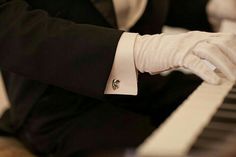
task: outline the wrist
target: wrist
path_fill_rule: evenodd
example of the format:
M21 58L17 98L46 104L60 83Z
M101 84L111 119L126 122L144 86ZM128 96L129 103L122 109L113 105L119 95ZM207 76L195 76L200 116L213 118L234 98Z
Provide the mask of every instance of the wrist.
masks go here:
M150 72L148 71L147 71L145 66L147 61L147 56L145 55L151 54L146 50L150 48L146 47L149 45L150 41L150 39L151 35L137 35L136 40L135 38L134 51L134 62L137 70L142 73L146 72Z

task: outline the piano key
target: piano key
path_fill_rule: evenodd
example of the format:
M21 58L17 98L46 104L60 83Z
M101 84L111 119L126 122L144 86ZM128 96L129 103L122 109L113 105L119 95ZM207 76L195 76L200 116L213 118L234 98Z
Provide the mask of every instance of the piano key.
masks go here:
M229 81L224 80L222 84L218 86L211 85L204 83L200 86L194 92L165 122L161 125L157 131L156 131L144 141L144 143L137 148L137 153L139 157L148 156L185 156L189 151L192 145L196 140L203 129L208 124L211 119L218 123L224 122L231 125L235 124L235 120L232 122L227 119L232 119L227 117L227 116L219 114L214 120L212 117L221 105L224 99L231 89L234 83ZM229 98L231 103L231 96L230 98Z
M231 98L236 99L236 94L232 92L232 88L227 95L226 98Z
M236 92L236 83L228 81L223 79L222 84L218 86L212 86L204 83L197 88L194 92L158 129L150 136L145 140L143 144L139 146L136 152L139 157L148 156L148 157L153 156L157 157L158 156L170 156L172 157L177 156L179 157L186 156L191 147L196 139L200 143L206 143L204 145L192 146L197 149L191 149L191 151L198 149L202 150L203 146L207 146L209 141L205 140L205 142L203 140L199 141L198 136L201 138L201 133L202 129L204 135L204 130L210 129L215 130L230 131L232 130L235 134L235 122L227 120L232 118L225 118L225 116L215 116L213 119L212 117L218 109L225 114L225 111L231 111L232 106L226 105L223 108L219 109L225 97L228 93L230 94L223 103L236 104L236 100L235 96ZM236 23L226 20L222 22L221 32L234 32L236 31L228 28L235 28ZM205 157L212 156L223 157L230 156L228 153L223 155L219 154L219 150L223 149L223 143L221 143L216 151L214 151L215 155L210 152L211 155L197 153L197 157ZM227 142L229 142L232 148L235 148L236 142L236 134L231 135L234 138L228 138ZM194 120L198 119L199 123ZM190 153L188 156L192 156ZM205 121L203 120L205 117ZM208 116L204 115L207 114Z
M222 137L219 137L220 138L228 135L233 133L235 131L233 130L226 130L214 129L207 127L203 130L203 131L200 136L208 137L217 138L218 138L219 135L220 136Z
M190 148L189 154L197 154L205 152L211 152L220 151L221 148L222 150L222 145L230 144L233 145L235 144L235 137L233 138L230 137L235 134L236 136L236 125L217 122L213 121L215 119L212 119L210 123L205 128L198 137L191 149ZM224 114L228 112L223 112Z
M225 99L224 103L228 103L235 104L236 102L235 103L236 100L234 99L226 98L228 99Z
M217 119L220 120L227 122L227 121L230 122L236 123L236 114L234 112L228 111L224 111L218 110L220 111L217 111L213 118L213 119Z
M211 141L207 139L201 139L203 138L199 139L198 139L194 145L192 147L190 152L194 151L194 149L198 149L198 151L212 151L221 149L222 145L221 144L223 143L219 142Z
M213 120L217 122L220 122L232 124L236 124L234 119L228 119L220 117L213 117Z
M229 103L236 104L236 94L229 93L229 96L228 94L224 101L225 103Z
M233 111L229 110L223 111L225 110L218 110L215 114L215 116L219 116L224 117L236 119L236 115Z
M235 143L235 138L231 138L232 135L236 135L234 133L236 132L230 132L224 135L220 134L219 135L218 133L219 137L217 137L217 134L213 135L208 134L206 133L202 133L206 135L202 135L198 137L200 138L197 139L192 147L196 146L206 147L205 144L208 145L214 145L226 143ZM201 145L204 143L204 145L202 146Z
M234 90L230 91L230 93L236 94L236 89L232 89Z
M189 152L189 155L199 157L199 155L195 155L193 154L206 153L207 152L213 154L211 153L218 151L216 152L221 152L226 148L221 146L235 146L236 142L236 133L234 129L233 133L230 133L226 135L224 135L224 138L221 137L222 140L219 140L220 138L216 140L210 138L206 138L202 136L199 137L194 144Z
M191 150L192 151L189 151L188 155L184 157L230 157L228 156L224 156L222 155L218 156L219 154L217 153L225 151L224 150L224 146L222 149L222 144L220 145L218 145L214 147L213 146L211 147L194 146L193 146Z
M231 130L236 131L234 129L236 128L236 124L232 124L220 122L213 121L209 123L206 128L218 130L227 131L229 130L230 132Z
M236 88L232 88L230 92L228 93L236 94Z
M232 88L232 89L236 89L236 85L235 84Z
M223 103L222 106L221 105L219 109L222 110L235 111L236 111L236 105L231 103Z

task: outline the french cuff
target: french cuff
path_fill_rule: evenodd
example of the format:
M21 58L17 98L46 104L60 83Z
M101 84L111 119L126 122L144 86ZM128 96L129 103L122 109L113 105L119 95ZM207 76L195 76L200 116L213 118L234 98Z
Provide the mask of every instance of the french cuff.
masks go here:
M137 72L134 61L133 52L135 41L136 38L138 34L136 33L130 33L124 32L121 37L118 43L114 60L111 72L108 80L106 85L105 94L135 95L137 95L138 91L137 82Z

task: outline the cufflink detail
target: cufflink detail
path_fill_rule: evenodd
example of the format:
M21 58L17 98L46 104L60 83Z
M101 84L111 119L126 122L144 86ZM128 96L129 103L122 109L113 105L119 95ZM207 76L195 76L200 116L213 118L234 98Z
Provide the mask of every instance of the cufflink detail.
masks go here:
M113 90L115 90L119 88L119 85L120 81L116 79L113 79L112 82L112 86Z

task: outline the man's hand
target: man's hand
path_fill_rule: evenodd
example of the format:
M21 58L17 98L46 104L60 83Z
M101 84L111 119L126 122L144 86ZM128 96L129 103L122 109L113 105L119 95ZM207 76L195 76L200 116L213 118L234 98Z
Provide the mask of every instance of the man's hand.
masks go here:
M170 69L180 67L184 67L189 69L204 80L210 83L215 84L220 83L220 78L210 66L206 64L205 59L213 65L220 71L230 80L235 81L236 79L236 36L232 34L218 33L211 33L195 31L190 32L177 35L159 34L161 35L151 35L137 36L134 49L134 58L136 67L140 72L157 73Z
M209 21L212 25L215 31L218 31L220 27L223 20L235 21L236 23L236 0L210 0L207 6L207 12L209 20Z

